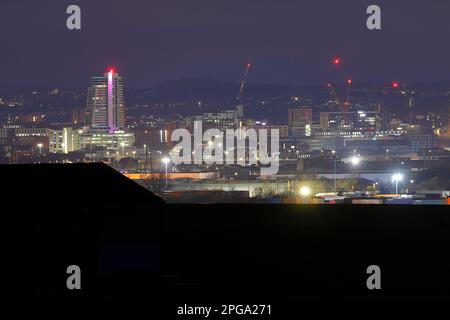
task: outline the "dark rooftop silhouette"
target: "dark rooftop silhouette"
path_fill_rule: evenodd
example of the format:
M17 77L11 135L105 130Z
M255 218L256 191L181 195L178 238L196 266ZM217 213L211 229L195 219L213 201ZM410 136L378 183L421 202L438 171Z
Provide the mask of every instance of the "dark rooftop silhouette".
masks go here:
M1 188L2 198L11 199L20 197L25 202L32 201L41 202L45 200L45 204L54 204L70 206L97 207L111 207L118 206L122 207L131 204L135 206L158 204L162 204L163 200L135 182L127 178L117 171L103 163L84 163L82 164L34 164L0 165Z

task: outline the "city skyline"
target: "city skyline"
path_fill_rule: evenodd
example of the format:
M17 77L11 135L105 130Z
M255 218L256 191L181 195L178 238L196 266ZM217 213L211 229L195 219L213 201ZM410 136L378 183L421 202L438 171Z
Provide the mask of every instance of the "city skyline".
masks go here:
M55 5L38 17L31 17L29 10L36 10L39 4L5 2L3 12L23 11L23 23L19 29L16 21L2 14L0 22L15 30L4 37L8 47L1 59L5 76L0 79L0 160L4 163L49 162L103 162L139 181L155 192L204 191L225 181L218 189L246 188L249 198L267 199L274 195L286 199L324 201L353 201L359 192L370 198L390 192L411 194L427 185L442 193L441 202L445 200L448 185L436 176L436 171L449 158L450 80L446 70L450 70L450 48L437 33L432 33L448 4L441 2L423 8L420 1L391 3L381 1L383 27L380 31L366 28L367 3L354 1L346 7L326 0L308 4L286 0L275 3L262 1L208 3L203 0L189 2L155 0L124 6L116 3L103 7L101 1L95 2L80 1L77 5L81 13L79 29L72 30L57 21L67 19L66 2ZM265 168L263 144L258 152L245 139L239 153L230 142L215 143L217 136L207 139L197 138L210 131L223 134L229 130L238 135L254 132L256 139L267 133L276 166L275 184L265 184L266 191L258 191L254 183L262 177L255 173ZM185 161L174 162L174 132L182 133L183 140L194 139L194 150L187 144L181 148ZM236 156L238 166L211 160ZM163 173L165 183L153 185L156 176ZM426 31L431 35L424 39L419 36ZM319 194L332 194L331 200ZM203 132L193 134L199 126ZM188 161L206 155L199 161ZM395 191L391 181L395 176Z
M450 261L445 253L450 239L450 47L450 0L163 0L0 0L0 193L2 197L3 289L9 299L49 299L55 302L73 301L77 306L89 301L143 300L150 318L162 312L173 318L236 318L248 316L301 317L311 305L316 318L324 309L334 314L367 302L373 310L405 301L450 301Z

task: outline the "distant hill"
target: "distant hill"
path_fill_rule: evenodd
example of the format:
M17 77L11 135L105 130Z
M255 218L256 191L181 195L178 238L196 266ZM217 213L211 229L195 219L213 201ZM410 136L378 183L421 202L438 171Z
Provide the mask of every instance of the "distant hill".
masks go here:
M145 98L154 101L164 102L169 101L209 100L216 101L232 101L236 98L239 88L239 83L222 82L212 78L181 78L183 79L165 81L161 83L153 88L144 90L140 98ZM269 84L263 84L247 83L245 90L245 96L263 98L268 97L289 95L298 93L305 90L291 85ZM130 90L130 93L141 91L139 90Z
M215 112L236 107L236 98L239 88L240 82L225 82L210 78L184 78L165 81L151 88L143 89L136 89L125 87L125 98L127 109L127 115L138 117L144 115L162 116L166 118L200 114L207 112ZM287 122L287 107L307 105L317 109L321 109L326 101L332 98L330 90L326 85L300 86L276 84L252 83L250 78L244 90L245 115L260 120L270 120L278 122ZM383 110L395 113L399 116L404 115L409 97L414 98L414 111L424 114L428 112L439 112L442 116L447 116L450 92L450 86L443 84L408 86L401 90L391 90L389 84L356 84L352 86L351 97L352 105L365 106L382 105ZM66 122L71 120L73 108L85 108L87 88L76 89L50 88L41 88L0 86L0 97L4 103L0 105L0 116L4 118L7 113L16 114L34 112L42 112L47 114L48 121L55 122ZM335 85L335 91L340 99L346 96L347 88L345 84ZM19 107L12 109L8 107L10 101L19 102ZM292 97L300 97L294 101Z

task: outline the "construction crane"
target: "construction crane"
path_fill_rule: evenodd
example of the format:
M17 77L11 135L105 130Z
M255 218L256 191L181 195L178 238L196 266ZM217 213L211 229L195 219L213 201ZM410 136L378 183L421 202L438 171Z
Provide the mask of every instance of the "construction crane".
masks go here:
M237 105L236 109L238 118L243 118L244 114L243 97L244 89L249 72L252 66L250 63L247 63L241 83L237 97Z
M348 114L350 106L350 100L351 86L353 82L351 78L346 81L347 85L347 88L346 97L342 104L341 105L340 101L337 96L335 88L330 84L327 84L331 91L332 96L333 95L338 106L340 105L341 107L342 112L344 116L344 125L346 128L349 124L349 119ZM342 59L337 56L333 58L332 63L333 66L338 68L340 67L342 63Z
M331 83L328 83L327 85L330 90L331 94L334 99L336 104L339 105L339 99L337 95L336 91L334 87Z
M347 82L347 93L345 102L344 102L342 110L344 114L344 122L345 126L348 126L349 124L349 120L348 115L350 104L350 98L351 86L353 82L352 79L348 79Z
M337 105L341 107L342 112L344 116L344 125L347 126L349 125L349 121L348 114L350 105L351 85L353 84L353 80L352 79L348 79L346 83L347 83L347 86L346 97L343 103L341 103L341 101L338 96L335 87L330 83L327 84L328 88L330 88L330 92L335 101Z

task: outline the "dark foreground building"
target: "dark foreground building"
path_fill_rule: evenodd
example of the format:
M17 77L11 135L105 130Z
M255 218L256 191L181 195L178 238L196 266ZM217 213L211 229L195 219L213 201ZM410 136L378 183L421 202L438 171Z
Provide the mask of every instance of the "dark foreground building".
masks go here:
M104 286L103 280L115 274L145 272L154 281L158 280L160 268L160 221L162 200L131 180L104 164L28 164L0 166L2 210L1 215L3 233L1 231L3 259L2 266L9 276L5 278L12 295L34 297L51 297L56 298L77 296L90 298L95 297L108 296L109 292L103 290ZM82 272L82 290L69 291L66 286L66 268L71 265L78 265Z
M75 298L93 300L108 298L141 298L154 301L196 301L234 302L271 303L284 299L307 301L333 301L337 300L376 301L431 299L450 299L450 261L448 251L450 240L450 217L446 206L320 205L206 205L164 204L160 198L105 165L93 164L53 165L33 165L0 166L2 210L1 217L3 288L12 297ZM67 290L67 266L80 265L82 272L82 290ZM381 270L381 290L369 290L366 285L367 267L377 265Z

